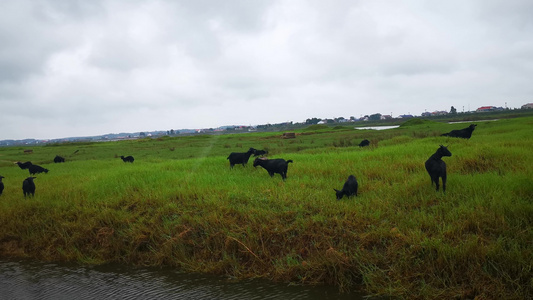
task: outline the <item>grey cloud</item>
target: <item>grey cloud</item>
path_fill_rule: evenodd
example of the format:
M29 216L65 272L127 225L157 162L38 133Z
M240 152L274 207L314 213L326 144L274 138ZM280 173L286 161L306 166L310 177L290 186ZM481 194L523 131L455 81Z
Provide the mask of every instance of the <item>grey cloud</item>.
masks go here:
M478 1L477 6L478 10L478 16L488 24L492 25L494 29L503 27L506 29L511 29L510 35L517 31L519 32L523 31L527 33L533 29L533 21L531 17L533 14L533 2L526 0L512 0L503 2L501 1L489 0L491 1Z
M2 1L0 5L0 39L2 46L0 49L0 82L5 81L18 81L26 79L29 76L42 74L44 68L48 59L58 51L77 43L76 37L69 33L69 28L61 28L65 24L55 22L48 17L50 13L48 8L30 1Z
M174 4L174 12L187 19L193 20L192 25L198 25L194 23L203 23L207 20L212 20L217 21L223 26L229 29L241 32L251 32L259 30L263 27L263 14L273 5L278 1L254 1L238 0L220 1L200 0L198 1L180 1Z
M99 1L21 1L0 1L0 128L0 139L12 137L51 137L89 135L111 132L211 127L227 124L259 124L320 118L391 112L396 115L465 106L500 105L519 106L531 96L532 88L527 81L533 76L531 5L528 1L452 1L432 3L417 1L396 2L384 1L209 1L121 0Z

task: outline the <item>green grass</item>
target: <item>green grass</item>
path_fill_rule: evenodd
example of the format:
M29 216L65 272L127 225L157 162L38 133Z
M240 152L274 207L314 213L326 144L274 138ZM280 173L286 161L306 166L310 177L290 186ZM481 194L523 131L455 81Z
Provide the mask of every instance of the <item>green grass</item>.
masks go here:
M0 172L6 187L0 199L0 255L95 264L114 262L142 265L168 265L188 271L224 274L241 278L254 277L307 284L332 284L343 290L362 289L369 293L396 296L400 298L450 298L523 299L533 297L533 199L532 116L479 123L470 140L441 137L441 133L468 126L433 122L414 122L396 129L375 131L315 126L296 131L296 139L281 139L281 133L265 133L149 139L101 143L74 143L33 147L34 154L23 154L24 147L0 148ZM226 157L231 152L244 152L250 147L269 150L271 156L293 160L284 183L278 174L272 179L262 168L236 166L231 171ZM424 168L424 162L442 144L447 145L453 156L444 158L448 168L447 193L436 193ZM36 197L24 199L21 190L22 180L29 174L12 163L27 160L45 167L51 172L36 176ZM333 188L341 188L350 173L357 177L360 185L359 197L336 201ZM135 164L123 163L119 155L134 155ZM67 158L64 164L51 163L56 153ZM356 147L364 137L371 141L371 147Z

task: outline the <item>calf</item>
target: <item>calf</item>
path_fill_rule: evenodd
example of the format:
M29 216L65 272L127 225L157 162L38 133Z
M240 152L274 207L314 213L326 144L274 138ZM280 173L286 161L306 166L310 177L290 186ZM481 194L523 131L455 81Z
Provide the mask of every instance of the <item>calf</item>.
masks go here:
M254 161L253 166L255 167L258 165L263 167L268 172L271 177L273 177L275 173L276 173L280 174L284 182L287 177L288 164L293 162L292 160L276 159L256 158Z
M352 196L357 196L358 187L358 183L356 178L354 175L350 175L347 180L344 184L343 189L339 191L340 190L335 189L336 195L337 200L343 199L341 198L346 195L348 198Z
M442 158L442 157L447 156L452 156L452 153L445 146L441 145L436 151L425 163L425 167L431 179L431 182L436 184L436 191L440 190L439 189L439 177L442 178L442 186L443 192L445 192L447 176L446 171L446 165Z

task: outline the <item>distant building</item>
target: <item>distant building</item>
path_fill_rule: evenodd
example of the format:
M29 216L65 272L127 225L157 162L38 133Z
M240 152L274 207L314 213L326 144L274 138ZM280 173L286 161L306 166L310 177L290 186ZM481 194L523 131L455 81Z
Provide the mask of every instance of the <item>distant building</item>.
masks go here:
M392 116L390 115L383 115L379 118L382 120L388 120L392 119Z
M430 114L433 116L437 116L446 115L449 113L446 111L435 111Z
M533 109L533 103L528 103L524 105L522 105L521 109Z
M401 118L413 118L413 115L407 114L403 115L398 116Z
M488 106L484 106L477 109L476 112L487 112L498 111L502 111L505 109L502 107Z
M482 106L484 107L480 107L475 111L478 112L486 112L495 111L496 109L496 107L494 106Z
M432 115L432 113L430 112L425 112L421 114L421 116L426 117L428 117Z

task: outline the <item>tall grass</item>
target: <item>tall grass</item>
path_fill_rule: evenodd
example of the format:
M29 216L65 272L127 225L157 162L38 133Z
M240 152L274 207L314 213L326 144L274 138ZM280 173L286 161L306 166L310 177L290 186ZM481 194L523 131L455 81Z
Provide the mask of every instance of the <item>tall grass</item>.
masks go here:
M531 125L533 117L479 123L470 140L440 137L439 133L466 126L427 122L382 132L332 129L302 130L294 140L283 140L277 132L221 136L204 136L87 144L75 144L35 147L33 155L24 155L21 147L0 148L0 169L6 188L0 199L0 255L5 256L24 256L47 260L62 260L93 264L116 262L145 265L170 265L189 271L225 274L242 278L257 277L308 284L333 284L344 290L361 288L370 293L394 295L403 298L462 298L521 299L533 297L533 225L533 186ZM269 149L271 156L293 160L284 183L277 174L273 179L261 168L235 166L231 171L226 156L233 151L245 151L250 147ZM447 193L435 192L422 164L440 144L447 145L454 156L445 158L448 168ZM49 173L37 175L35 198L22 198L21 183L28 174L11 162L28 160L51 169ZM359 197L337 201L333 188L340 188L350 173L356 175L360 184ZM62 165L50 163L56 154L64 154L68 161ZM117 155L135 155L135 164L123 163ZM373 146L364 148L355 147L362 138L371 139Z

